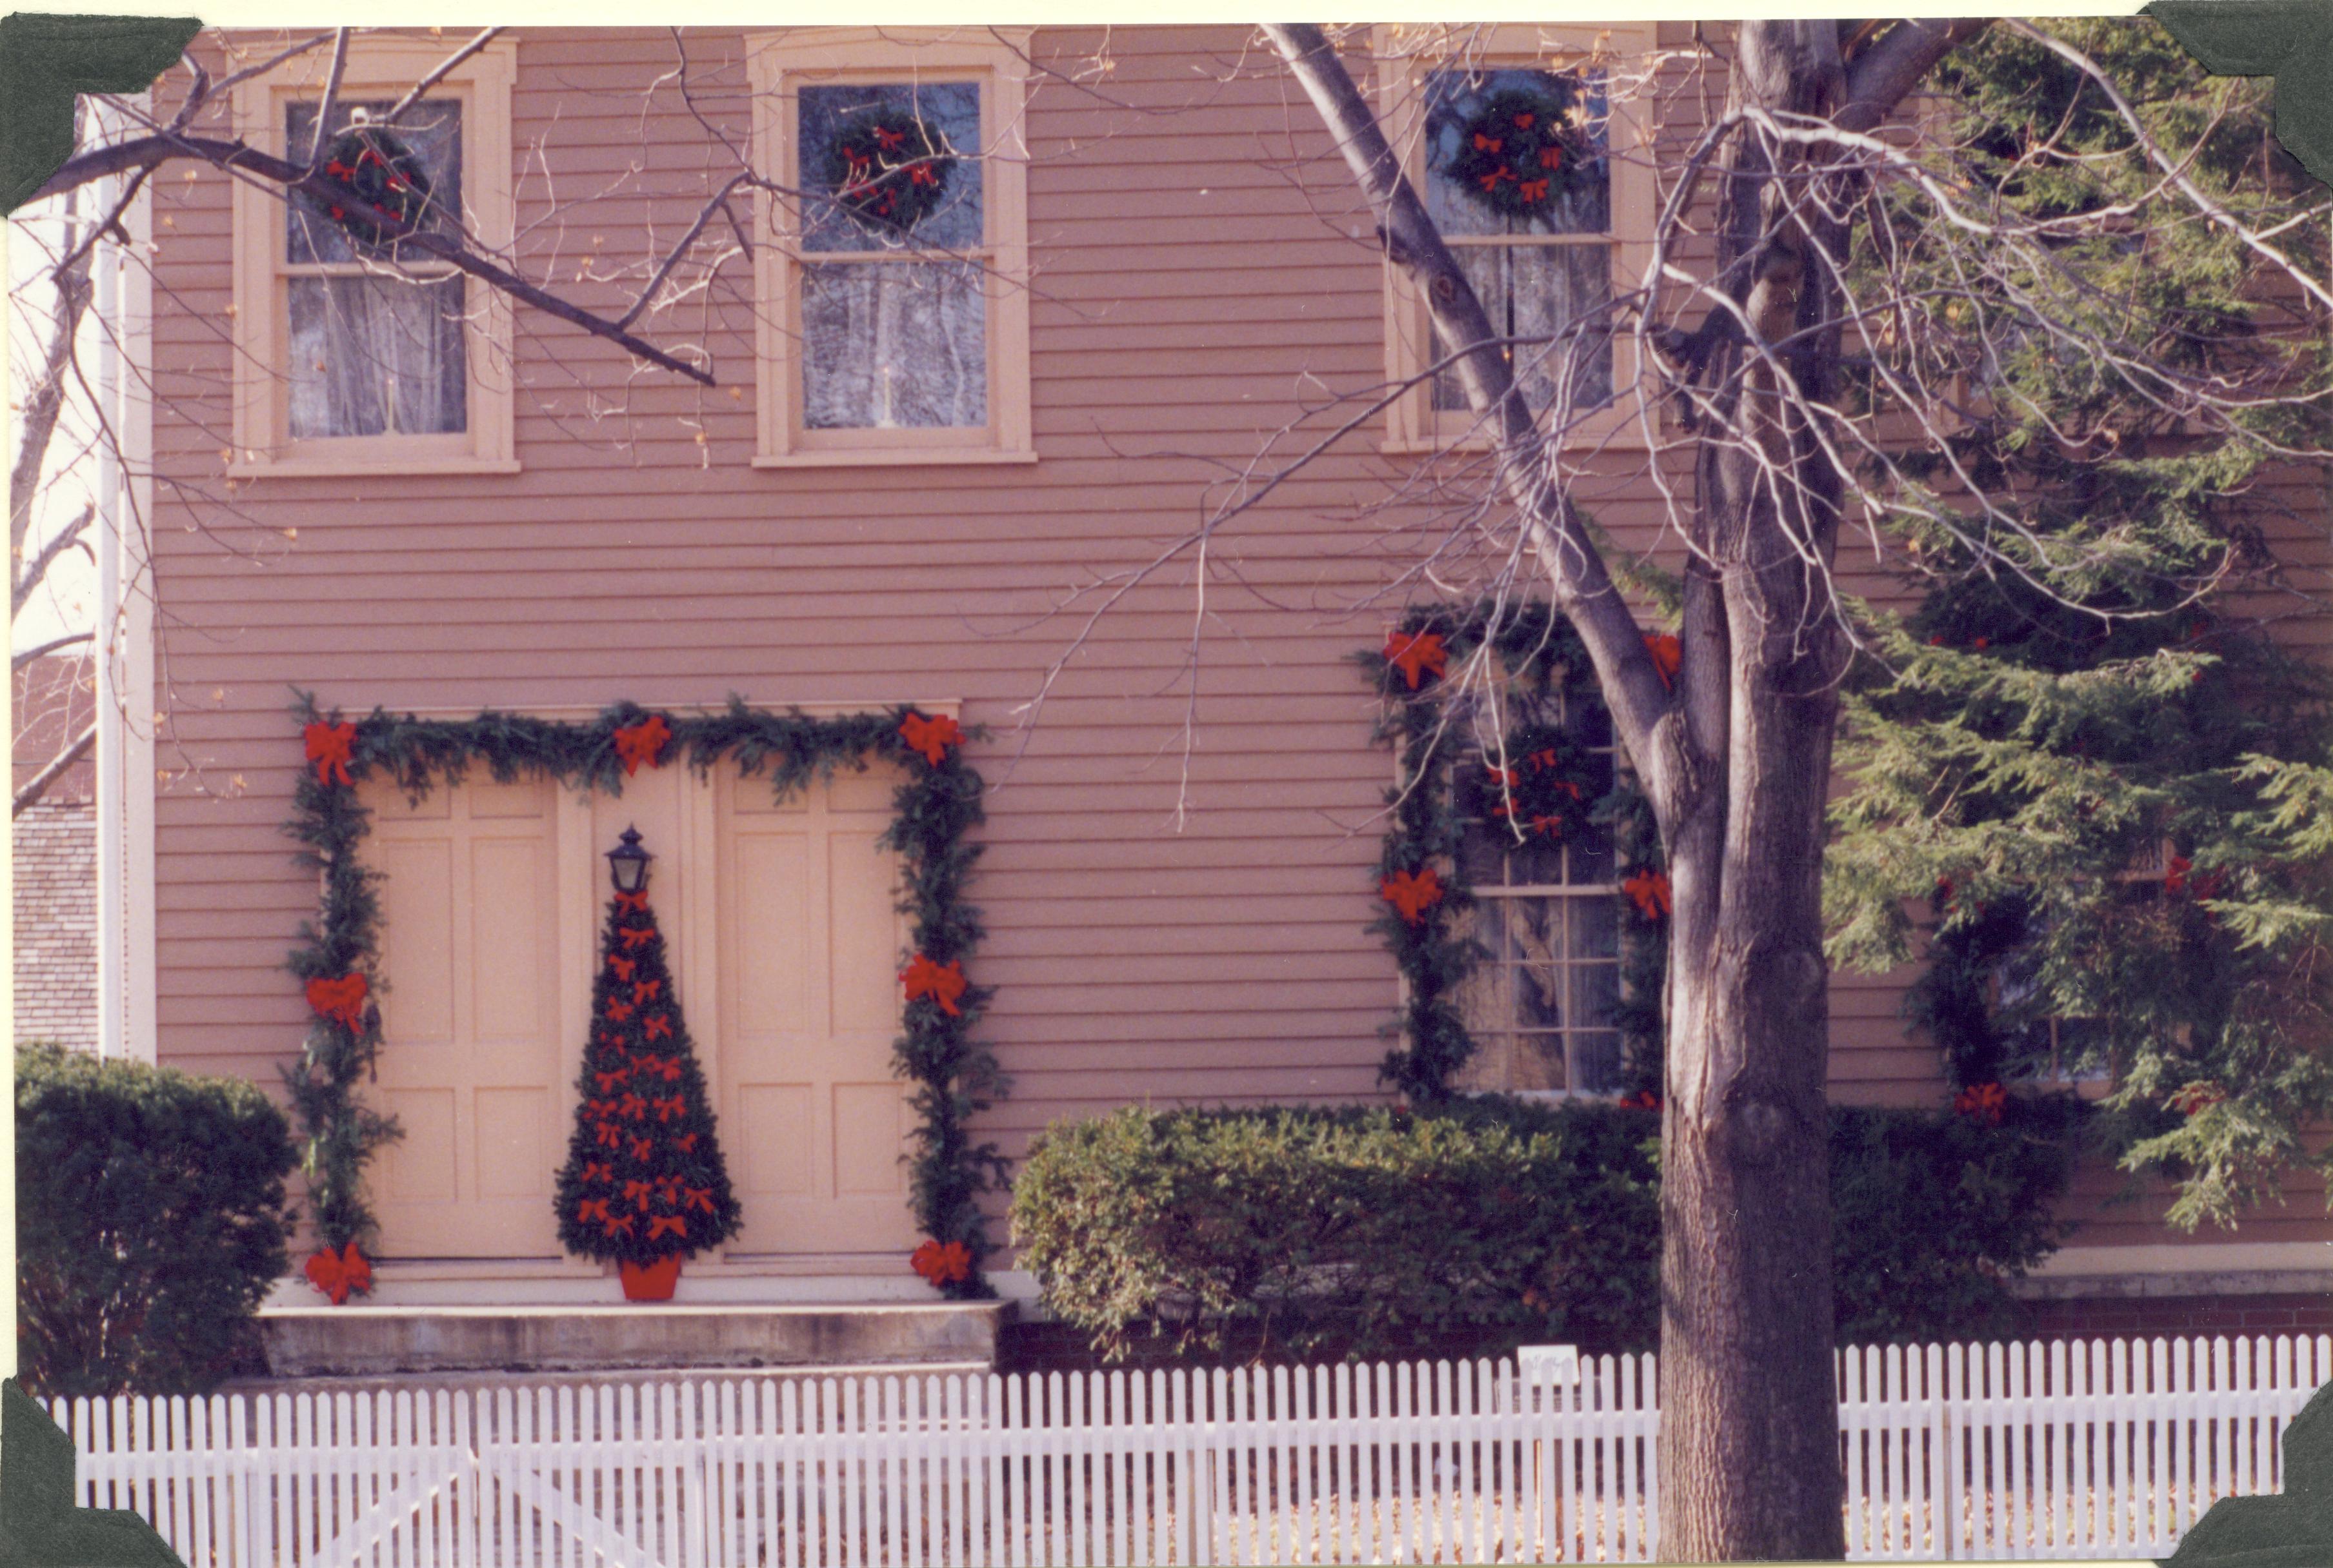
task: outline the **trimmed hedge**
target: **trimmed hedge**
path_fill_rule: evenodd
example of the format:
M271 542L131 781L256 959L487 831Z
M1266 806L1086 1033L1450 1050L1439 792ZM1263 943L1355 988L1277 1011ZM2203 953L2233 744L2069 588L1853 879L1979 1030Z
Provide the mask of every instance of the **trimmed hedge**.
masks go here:
M255 1309L287 1265L285 1183L297 1161L286 1118L255 1085L34 1045L20 1045L15 1054L19 1374L28 1389L46 1396L199 1393L250 1362L256 1348Z
M1465 1330L1607 1351L1653 1349L1658 1338L1658 1114L1589 1102L1551 1104L1483 1095L1430 1111L1313 1107L1152 1112L1136 1108L1047 1131L1014 1181L1013 1234L1053 1315L1090 1334L1098 1351L1122 1355L1138 1334L1173 1334L1182 1345L1221 1351L1232 1337L1299 1353L1336 1344L1354 1353L1392 1353ZM2071 1172L2059 1111L2020 1106L2001 1127L1944 1114L1839 1108L1832 1110L1837 1320L1843 1339L1862 1343L1999 1332L2014 1320L2005 1282L2049 1255L2062 1233L2050 1213Z

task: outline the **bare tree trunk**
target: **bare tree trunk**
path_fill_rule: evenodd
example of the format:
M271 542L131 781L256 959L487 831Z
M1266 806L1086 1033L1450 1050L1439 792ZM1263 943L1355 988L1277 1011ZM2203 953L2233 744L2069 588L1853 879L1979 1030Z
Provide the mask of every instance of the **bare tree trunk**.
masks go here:
M1846 238L1829 182L1751 129L1732 138L1721 159L1718 276L1749 330L1713 354L1698 457L1695 559L1686 578L1685 624L1688 748L1711 762L1712 787L1676 798L1667 830L1674 901L1662 1191L1661 1556L1673 1561L1843 1556L1835 1386L1826 1102L1828 1012L1819 899L1826 798L1846 642L1829 592L1840 487L1801 410L1832 399L1839 344L1829 267L1844 262ZM1840 107L1846 82L1835 22L1748 22L1739 29L1728 107L1827 119Z

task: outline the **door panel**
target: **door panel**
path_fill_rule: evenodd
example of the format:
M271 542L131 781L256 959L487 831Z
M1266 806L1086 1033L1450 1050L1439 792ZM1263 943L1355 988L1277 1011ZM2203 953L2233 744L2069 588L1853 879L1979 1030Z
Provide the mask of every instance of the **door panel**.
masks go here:
M720 1085L725 1127L735 1125L744 1159L733 1159L745 1228L730 1249L734 1255L902 1255L917 1241L901 1158L909 1129L903 1085L892 1075L893 1047L900 1028L899 962L906 925L897 910L897 856L878 846L891 813L896 780L880 772L841 775L783 803L771 801L768 782L724 771L715 788L719 865Z
M551 1257L559 1255L550 1206L566 1094L557 1001L558 875L555 786L541 781L441 788L418 805L369 785L367 802L376 812L370 860L383 874L381 955L383 1036L375 1099L404 1124L405 1138L387 1150L376 1194L386 1257Z

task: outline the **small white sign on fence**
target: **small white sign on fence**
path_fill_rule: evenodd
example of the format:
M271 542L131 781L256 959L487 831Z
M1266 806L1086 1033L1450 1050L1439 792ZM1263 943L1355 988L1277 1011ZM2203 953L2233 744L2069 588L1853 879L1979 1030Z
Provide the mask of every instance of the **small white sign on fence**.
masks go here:
M1533 1346L1513 1360L994 1376L735 1377L608 1386L52 1402L75 1443L83 1502L139 1510L194 1568L938 1568L952 1565L1645 1562L1657 1546L1659 1498L1655 1359ZM1839 1353L1839 1414L1850 1559L2160 1558L2218 1496L2275 1490L2281 1428L2333 1371L2333 1338L2269 1338L1867 1348Z

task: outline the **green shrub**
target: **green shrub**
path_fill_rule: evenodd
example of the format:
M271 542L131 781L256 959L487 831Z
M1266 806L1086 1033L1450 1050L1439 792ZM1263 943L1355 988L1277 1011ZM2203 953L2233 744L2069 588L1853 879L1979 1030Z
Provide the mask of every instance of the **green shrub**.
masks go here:
M297 1162L285 1116L254 1085L33 1045L16 1048L19 1374L30 1390L49 1396L203 1392L252 1354L257 1303L287 1266L285 1181Z
M1393 1353L1462 1328L1608 1351L1652 1349L1658 1337L1657 1116L1589 1102L1554 1105L1484 1096L1416 1114L1379 1109L1124 1110L1101 1119L1054 1126L1037 1143L1013 1184L1013 1232L1051 1312L1117 1354L1139 1333L1174 1332L1186 1343L1221 1349L1236 1328L1296 1351L1335 1343L1359 1353ZM1838 1108L1832 1114L1837 1317L1842 1338L1861 1343L2000 1331L2014 1313L2005 1281L2049 1254L2060 1233L2050 1213L2069 1174L2070 1154L2057 1112L2020 1107L1998 1128L1947 1114Z

